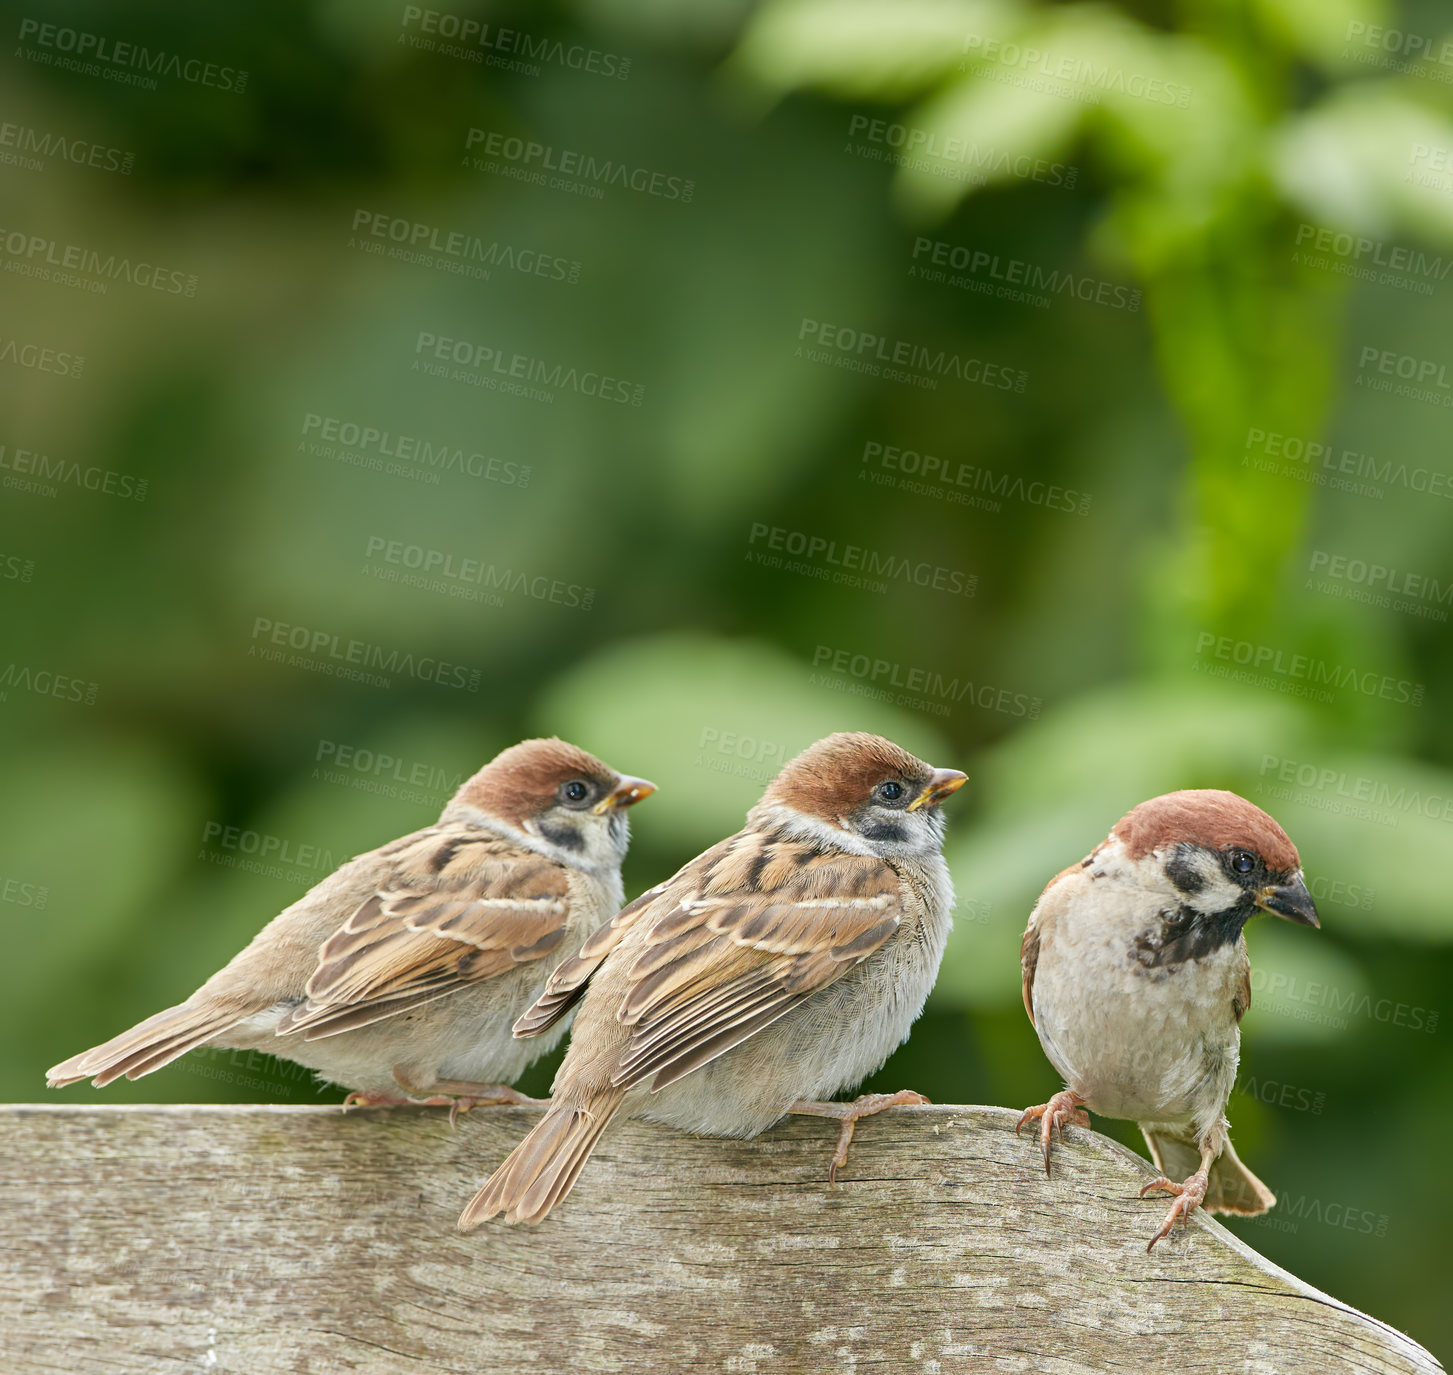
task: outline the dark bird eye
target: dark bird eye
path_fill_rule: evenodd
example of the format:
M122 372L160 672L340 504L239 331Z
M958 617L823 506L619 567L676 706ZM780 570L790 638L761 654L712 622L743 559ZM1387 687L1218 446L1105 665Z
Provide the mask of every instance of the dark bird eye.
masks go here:
M589 787L581 780L572 780L563 785L562 796L568 802L578 803L586 799L589 794Z
M905 794L905 788L898 782L891 779L880 784L877 789L877 793L880 799L887 802L895 802L902 799Z
M1255 867L1256 862L1254 856L1245 851L1237 851L1232 854L1231 865L1234 871L1243 874L1251 872Z

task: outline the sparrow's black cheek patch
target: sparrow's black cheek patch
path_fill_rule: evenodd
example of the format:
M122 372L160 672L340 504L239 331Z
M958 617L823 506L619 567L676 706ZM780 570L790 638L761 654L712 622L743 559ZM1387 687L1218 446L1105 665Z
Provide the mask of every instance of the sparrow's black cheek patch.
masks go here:
M548 823L541 823L539 828L542 835L548 842L566 851L579 852L585 848L585 839L576 828L568 824L553 825Z
M866 840L882 843L901 843L907 839L906 829L895 820L888 818L881 818L870 817L864 821L860 827L860 833Z
M1165 865L1165 872L1167 877L1179 891L1189 895L1201 891L1206 885L1206 878L1190 861L1188 856L1178 853Z

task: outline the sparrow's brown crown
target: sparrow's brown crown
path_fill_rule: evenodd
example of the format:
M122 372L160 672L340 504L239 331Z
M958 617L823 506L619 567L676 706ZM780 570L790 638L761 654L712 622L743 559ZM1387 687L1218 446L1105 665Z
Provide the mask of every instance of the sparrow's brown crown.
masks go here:
M1212 851L1242 848L1260 856L1272 874L1293 873L1301 867L1297 849L1280 825L1268 814L1235 793L1214 789L1193 789L1167 793L1137 805L1116 824L1111 833L1120 840L1132 861L1156 850L1186 842Z
M621 781L621 775L588 752L556 737L525 740L502 751L461 786L454 799L516 825L538 815L556 801L561 784L577 778L595 785L602 796L614 790Z
M823 738L787 763L766 790L762 802L781 804L808 815L830 820L854 812L868 801L874 787L888 778L898 779L915 793L928 785L935 772L931 766L885 738L865 732L840 732Z

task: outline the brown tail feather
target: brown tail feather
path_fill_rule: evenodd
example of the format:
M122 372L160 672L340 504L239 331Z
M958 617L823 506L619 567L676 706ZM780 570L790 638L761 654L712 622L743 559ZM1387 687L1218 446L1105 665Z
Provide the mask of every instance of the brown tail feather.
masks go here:
M461 1231L469 1231L501 1212L508 1223L540 1221L568 1195L601 1135L620 1106L624 1094L617 1092L594 1099L589 1109L567 1104L553 1104L539 1123L513 1151L468 1204L457 1223Z
M1228 1138L1209 1171L1207 1192L1202 1206L1212 1212L1249 1216L1264 1213L1275 1204L1276 1198L1270 1189L1243 1165ZM1145 1136L1155 1164L1167 1178L1181 1181L1199 1168L1200 1152L1193 1143L1146 1131Z
M56 1065L47 1072L48 1087L61 1087L90 1077L99 1089L123 1075L133 1080L159 1068L209 1040L241 1019L237 1010L184 1003L162 1011L104 1043Z

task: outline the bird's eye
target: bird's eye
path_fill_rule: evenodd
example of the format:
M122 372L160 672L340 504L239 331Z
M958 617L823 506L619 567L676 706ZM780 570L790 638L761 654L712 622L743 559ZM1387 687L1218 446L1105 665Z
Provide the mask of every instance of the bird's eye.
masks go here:
M1243 874L1249 873L1254 869L1256 864L1255 857L1248 852L1243 850L1233 852L1231 859L1231 867L1235 872Z
M561 794L564 800L571 803L579 803L585 800L589 795L590 790L587 784L580 780L572 780L562 785Z
M878 798L882 801L892 803L901 800L905 794L904 786L895 780L888 780L879 784L876 790Z

